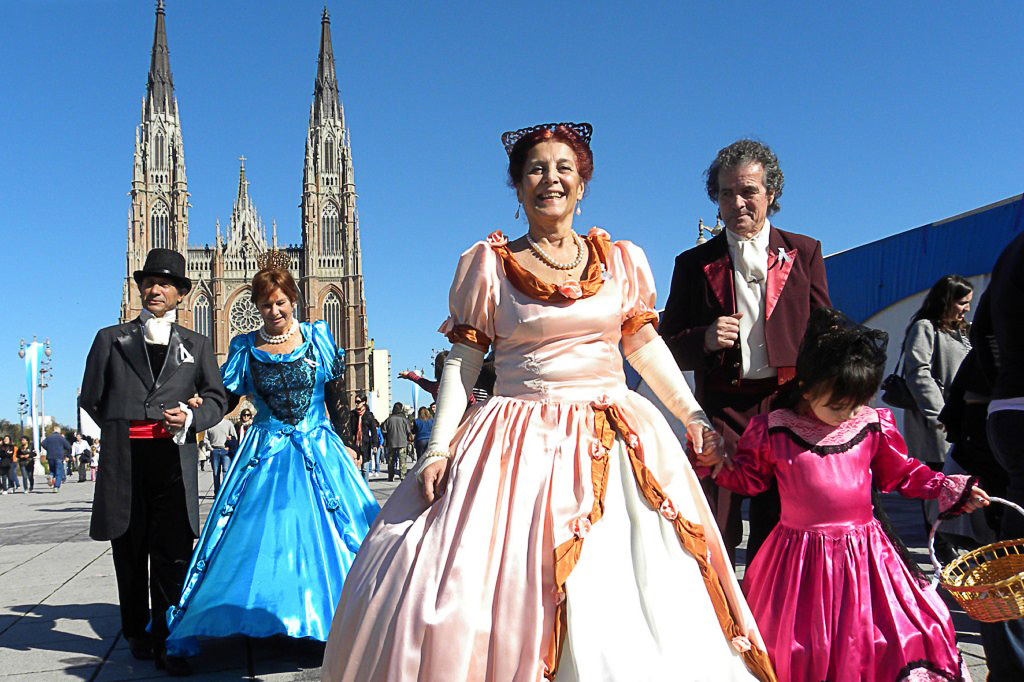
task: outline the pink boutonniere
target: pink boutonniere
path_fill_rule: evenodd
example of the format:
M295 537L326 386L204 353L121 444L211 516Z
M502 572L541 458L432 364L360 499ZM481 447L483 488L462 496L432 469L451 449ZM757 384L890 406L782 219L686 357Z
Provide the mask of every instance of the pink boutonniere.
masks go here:
M589 237L593 238L597 237L610 240L610 236L608 232L601 228L594 226L589 230L588 235Z
M498 247L506 245L508 243L508 239L500 230L496 230L488 235L486 240L489 245Z
M673 522L678 516L678 512L669 498L665 498L659 510L660 514L666 519Z
M596 409L606 409L611 406L612 402L611 398L606 394L601 394L591 403L592 407Z
M575 300L581 298L583 292L579 283L574 280L569 280L558 286L558 290L566 299Z

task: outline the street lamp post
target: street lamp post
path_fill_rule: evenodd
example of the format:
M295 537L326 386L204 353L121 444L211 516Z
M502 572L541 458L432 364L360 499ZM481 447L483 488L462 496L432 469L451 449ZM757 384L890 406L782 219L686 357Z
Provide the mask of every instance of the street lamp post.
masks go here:
M38 386L40 389L40 425L45 418L45 389L50 385L49 381L53 379L52 366L52 352L49 338L46 338L45 343L44 357L40 364Z
M712 237L719 235L722 231L724 227L719 216L716 220L716 224L713 226L708 226L704 224L702 219L699 218L698 231L698 237L695 244L699 245L705 243L709 239L705 236L705 232Z
M28 411L28 400L25 394L23 393L19 395L18 410L20 425L19 437L24 435L25 429L25 425L24 418Z

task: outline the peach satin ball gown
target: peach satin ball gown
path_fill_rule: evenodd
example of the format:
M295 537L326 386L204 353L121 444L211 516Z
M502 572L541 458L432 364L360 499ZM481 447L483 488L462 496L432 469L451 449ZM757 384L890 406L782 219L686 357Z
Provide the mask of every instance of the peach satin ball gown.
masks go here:
M662 415L649 401L625 388L619 340L655 317L653 280L644 253L629 242L611 242L606 232L594 228L586 239L590 260L581 282L559 290L536 279L517 264L499 232L462 254L450 293L451 316L442 328L453 341L470 338L494 343L497 380L494 397L468 410L453 441L449 475L441 497L427 507L412 476L395 491L368 534L346 580L325 653L323 679L333 682L436 681L536 682L550 678L561 681L774 680L764 646L732 572L715 525L686 456Z

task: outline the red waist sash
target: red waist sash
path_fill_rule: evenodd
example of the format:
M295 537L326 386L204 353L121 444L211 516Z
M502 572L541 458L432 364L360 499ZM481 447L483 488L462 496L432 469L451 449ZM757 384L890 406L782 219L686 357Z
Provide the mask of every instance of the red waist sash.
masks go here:
M172 438L172 434L165 429L162 421L152 420L130 420L130 431L129 435L130 439L168 439Z

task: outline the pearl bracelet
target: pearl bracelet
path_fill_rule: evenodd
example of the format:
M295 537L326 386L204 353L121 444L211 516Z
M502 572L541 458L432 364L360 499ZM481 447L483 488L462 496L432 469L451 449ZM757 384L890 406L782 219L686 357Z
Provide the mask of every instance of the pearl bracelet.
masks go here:
M424 453L423 460L432 458L435 459L441 458L445 459L449 459L451 455L448 451L444 451L437 449L431 450Z

